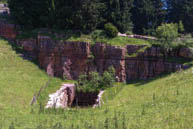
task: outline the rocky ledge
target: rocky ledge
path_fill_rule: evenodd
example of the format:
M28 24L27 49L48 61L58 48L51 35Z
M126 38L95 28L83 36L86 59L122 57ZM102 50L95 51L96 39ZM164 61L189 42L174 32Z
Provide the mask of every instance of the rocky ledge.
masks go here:
M132 80L141 79L146 79L158 76L159 74L174 72L183 68L183 65L177 62L182 59L189 59L193 56L189 49L183 48L173 51L168 52L158 47L147 48L147 46L128 45L124 47L120 47L107 45L101 43L97 43L91 46L89 43L83 42L69 42L52 40L49 36L41 36L39 35L37 39L18 40L17 45L22 47L25 53L33 58L37 59L40 67L44 69L50 76L55 76L68 79L77 79L80 74L88 74L89 72L96 71L101 74L111 66L115 68L117 79L117 81L125 82L126 81L128 82ZM177 60L170 60L171 58Z
M126 82L133 80L140 79L146 79L154 77L164 73L174 72L184 67L182 64L178 63L180 59L191 59L193 56L191 50L187 48L183 48L173 51L167 51L157 47L146 48L147 46L128 45L124 47L120 47L107 45L101 43L97 43L92 46L88 43L84 42L75 42L57 41L47 36L38 35L38 37L30 39L16 40L16 36L18 33L15 28L17 26L10 24L5 23L7 22L0 21L0 36L12 41L18 46L23 49L24 53L29 57L38 60L39 66L47 72L49 76L54 76L63 78L68 79L77 79L80 74L88 74L89 72L96 71L101 74L111 66L115 67L117 81Z

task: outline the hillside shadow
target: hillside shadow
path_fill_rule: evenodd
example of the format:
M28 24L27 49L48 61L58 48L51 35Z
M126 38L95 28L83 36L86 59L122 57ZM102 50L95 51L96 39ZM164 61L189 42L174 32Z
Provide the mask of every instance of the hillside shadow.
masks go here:
M156 77L147 79L148 80L138 80L140 79L136 80L133 80L127 83L127 84L131 84L137 87L142 86L146 84L150 83L159 79L167 78L168 77L173 73L181 72L181 71L189 69L193 66L193 61L186 63L182 69L178 71L169 73L164 73Z
M15 41L11 41L5 38L1 37L0 36L0 40L4 40L5 41L11 46L12 50L13 50L17 53L16 54L20 55L18 56L25 60L27 60L31 62L39 67L38 59L35 59L27 55L23 49L23 48L16 45Z

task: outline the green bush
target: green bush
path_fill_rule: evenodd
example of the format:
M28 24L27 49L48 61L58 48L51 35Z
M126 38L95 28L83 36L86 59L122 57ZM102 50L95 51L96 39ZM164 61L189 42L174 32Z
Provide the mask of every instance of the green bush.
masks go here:
M161 43L161 46L167 49L173 48L172 47L173 44L172 43L178 36L178 24L171 23L169 24L163 24L156 29L156 36Z
M104 30L96 30L92 32L91 35L92 39L95 40L99 38L104 38L105 37L105 33Z
M104 25L104 29L106 33L107 36L112 37L116 37L118 33L118 31L117 27L115 27L112 23L108 23Z
M178 29L179 33L183 33L185 31L184 26L182 22L183 21L179 21L178 25Z
M101 90L105 90L107 88L112 87L114 82L115 82L115 71L113 67L110 67L108 70L103 73L104 74L100 76L99 73L95 72L88 73L90 74L88 75L84 74L79 76L78 83L77 91L78 89L78 91L87 92L99 92Z
M193 36L192 38L191 34L186 34L188 35L180 35L182 36L178 38L172 43L177 47L185 47L192 48L193 46Z

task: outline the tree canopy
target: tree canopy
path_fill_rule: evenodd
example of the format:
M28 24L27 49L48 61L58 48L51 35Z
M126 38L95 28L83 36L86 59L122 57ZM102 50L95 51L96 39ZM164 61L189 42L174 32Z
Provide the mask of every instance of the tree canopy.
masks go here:
M181 21L184 26L185 32L192 33L193 31L193 0L8 0L8 2L12 18L16 23L28 28L41 28L45 27L50 28L65 29L76 30L80 31L84 33L89 33L96 29L103 29L106 23L111 23L118 28L119 32L124 33L128 31L132 32L139 34L155 34L155 29L163 23L178 23Z

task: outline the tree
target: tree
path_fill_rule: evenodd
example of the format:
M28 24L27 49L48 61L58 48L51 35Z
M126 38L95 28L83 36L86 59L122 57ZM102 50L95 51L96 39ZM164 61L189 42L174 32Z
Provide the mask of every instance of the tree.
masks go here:
M169 24L163 24L156 29L156 35L159 40L162 44L160 45L167 49L170 49L171 48L173 44L172 43L178 36L178 24L171 23Z
M193 30L193 23L192 25L193 21L193 1L191 0L167 0L168 10L168 21L170 22L179 23L179 21L182 21L183 24L186 32L191 32L192 34Z
M89 33L97 28L103 28L105 23L112 22L117 28L118 26L119 31L124 32L131 29L132 26L130 18L131 14L130 13L131 6L133 0L108 0L110 1L102 0L8 0L9 5L11 14L16 23L24 26L29 28L40 28L45 27L61 29L82 31L84 33Z
M131 15L130 11L132 7L133 1L134 0L109 0L106 2L104 2L106 6L106 10L104 14L104 18L106 19L106 22L109 22L113 24L117 27L119 31L123 33L127 31L131 31L132 29L132 21L130 19Z
M102 76L98 75L100 74L96 72L91 72L87 75L84 74L79 76L78 83L78 87L77 87L79 91L88 92L99 92L97 91L103 90L107 88L112 87L114 82L115 82L115 69L112 67L111 67L106 71L104 72Z
M118 30L113 24L109 23L108 23L104 25L104 29L107 35L107 36L112 37L112 38L117 36L118 32Z
M50 24L50 14L52 14L52 4L51 0L37 0L39 1L33 0L8 0L8 4L10 9L11 15L15 22L18 24L32 28L43 27L48 27Z
M138 34L149 34L157 28L157 26L161 25L162 21L163 23L165 19L165 14L166 12L163 7L164 7L164 4L162 0L135 0L134 3L134 7L132 9L132 19L134 26L134 32Z

